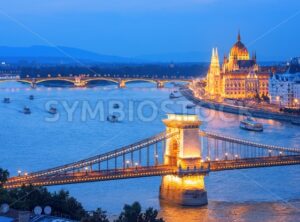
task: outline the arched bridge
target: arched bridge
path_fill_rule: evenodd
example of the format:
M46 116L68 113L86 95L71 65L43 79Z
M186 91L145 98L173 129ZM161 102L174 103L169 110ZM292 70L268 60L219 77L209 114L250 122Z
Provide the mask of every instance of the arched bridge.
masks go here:
M118 149L72 163L23 175L12 177L4 184L4 188L11 189L29 185L38 186L50 186L54 185L125 179L132 178L156 176L163 176L162 183L160 190L160 197L179 204L188 205L203 205L207 203L207 199L203 177L211 172L252 168L293 165L300 164L300 148L291 148L258 143L247 140L229 137L224 135L198 130L201 123L196 115L189 115L169 114L167 119L163 120L166 126L166 131L146 139Z
M67 82L77 87L83 87L87 86L90 82L97 81L101 81L110 82L118 85L119 88L126 88L126 83L133 82L148 82L153 83L159 88L164 88L165 83L172 82L181 82L188 83L192 80L187 78L182 78L154 77L136 76L138 77L124 77L98 76L99 75L89 76L85 75L79 76L63 76L59 75L57 76L53 76L49 74L47 77L42 77L38 76L33 78L34 77L27 76L23 78L19 77L18 78L0 79L0 82L7 81L17 81L21 82L28 83L33 87L40 83L46 82L57 81Z

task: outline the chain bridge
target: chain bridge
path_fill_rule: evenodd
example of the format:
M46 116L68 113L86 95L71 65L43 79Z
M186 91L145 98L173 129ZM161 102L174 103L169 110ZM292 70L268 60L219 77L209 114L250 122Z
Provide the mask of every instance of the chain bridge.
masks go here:
M51 186L55 185L80 183L157 176L162 176L162 180L160 190L160 198L182 205L198 206L207 204L207 195L204 182L204 177L212 172L252 168L293 165L300 164L300 148L291 148L259 143L200 130L201 122L196 115L178 114L168 114L168 118L163 120L166 127L165 131L146 139L121 148L72 163L48 169L12 177L4 184L4 188L9 189L19 188L23 186Z

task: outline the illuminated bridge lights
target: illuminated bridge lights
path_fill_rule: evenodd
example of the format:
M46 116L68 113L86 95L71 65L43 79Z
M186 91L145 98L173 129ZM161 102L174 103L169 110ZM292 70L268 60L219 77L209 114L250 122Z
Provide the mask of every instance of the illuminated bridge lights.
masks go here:
M6 188L12 188L21 187L24 183L25 185L32 184L35 186L40 185L51 185L71 183L76 183L94 181L99 181L115 179L123 179L135 177L160 176L171 174L186 175L203 175L213 171L228 170L269 166L276 166L296 164L300 164L300 150L275 146L271 146L214 134L200 131L200 135L217 140L238 144L246 145L252 148L262 148L265 152L256 153L251 157L247 157L243 152L247 152L240 146L236 147L228 152L218 153L218 142L214 149L215 156L210 154L204 159L200 160L201 164L200 168L182 169L166 165L159 165L155 160L155 166L138 166L140 163L133 160L127 160L122 163L127 164L127 168L116 168L105 171L92 171L92 165L98 163L105 162L114 158L120 157L125 155L142 149L176 135L177 133L168 134L164 132L152 137L131 145L93 157L73 163L34 173L21 175L21 172L18 172L18 177L9 178L8 182L3 186ZM158 159L157 151L155 152L154 159ZM78 170L82 172L74 172Z
M261 144L254 142L238 139L227 136L224 136L209 132L201 131L199 131L199 135L201 136L205 136L209 138L212 138L224 141L237 143L239 144L251 146L258 148L270 149L274 150L285 151L289 152L300 153L300 149L294 148L290 148L282 147L278 146Z

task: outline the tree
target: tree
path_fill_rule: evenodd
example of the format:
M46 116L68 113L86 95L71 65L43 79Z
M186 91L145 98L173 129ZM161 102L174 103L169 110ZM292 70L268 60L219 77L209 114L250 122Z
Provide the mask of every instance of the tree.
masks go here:
M96 209L98 210L92 212L88 214L80 220L82 221L80 222L109 222L108 217L107 219L106 211L104 211L100 208Z
M157 219L158 213L158 211L153 209L154 208L150 208L146 209L145 213L142 214L142 218L141 222L163 222L165 221L161 218Z
M2 187L2 186L7 180L9 176L9 172L8 171L1 168L0 169L0 187Z
M123 213L122 211L117 221L116 219L116 222L137 222L139 217L140 217L141 211L141 207L140 203L136 202L135 202L131 205L125 204L125 206L123 208Z
M126 204L123 209L123 211L115 222L164 222L163 219L157 219L158 213L158 211L151 208L146 209L145 213L142 213L140 203L136 202L135 201L132 205L128 205Z

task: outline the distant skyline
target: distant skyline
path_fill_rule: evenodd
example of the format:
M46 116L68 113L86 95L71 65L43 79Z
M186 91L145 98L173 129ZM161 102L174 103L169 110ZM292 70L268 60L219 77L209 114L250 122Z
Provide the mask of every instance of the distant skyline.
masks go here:
M300 46L299 42L300 36L299 24L300 18L300 0L246 0L242 1L230 0L154 0L150 1L136 0L112 0L108 1L100 0L26 0L22 1L14 0L6 0L1 2L0 13L1 46L26 46L37 45L74 47L102 54L126 57L153 57L163 55L173 55L188 56L197 54L209 61L212 47L217 47L221 58L224 53L228 54L230 49L235 42L238 31L241 30L242 40L250 52L257 51L258 60L266 61L279 60L287 60L292 57L300 56Z

